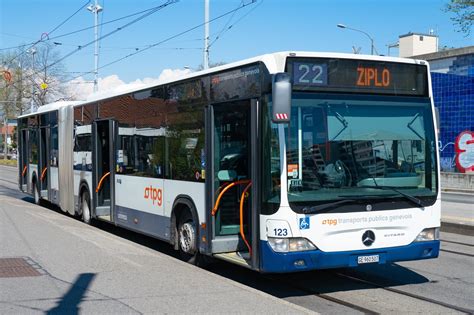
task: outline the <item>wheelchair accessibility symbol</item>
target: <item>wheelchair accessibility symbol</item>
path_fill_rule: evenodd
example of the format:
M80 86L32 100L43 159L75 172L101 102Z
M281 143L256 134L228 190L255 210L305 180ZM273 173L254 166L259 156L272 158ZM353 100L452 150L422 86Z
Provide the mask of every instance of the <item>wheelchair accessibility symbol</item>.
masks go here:
M310 227L310 217L305 217L303 218L299 218L299 226L300 230L309 229Z

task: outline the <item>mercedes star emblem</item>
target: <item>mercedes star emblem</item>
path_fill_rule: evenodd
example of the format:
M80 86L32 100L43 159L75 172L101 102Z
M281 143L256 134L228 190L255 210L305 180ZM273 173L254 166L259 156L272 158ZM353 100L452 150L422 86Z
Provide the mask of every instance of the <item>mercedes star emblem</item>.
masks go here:
M373 243L375 240L375 233L372 231L370 230L368 230L364 232L362 236L362 241L365 246L370 247Z

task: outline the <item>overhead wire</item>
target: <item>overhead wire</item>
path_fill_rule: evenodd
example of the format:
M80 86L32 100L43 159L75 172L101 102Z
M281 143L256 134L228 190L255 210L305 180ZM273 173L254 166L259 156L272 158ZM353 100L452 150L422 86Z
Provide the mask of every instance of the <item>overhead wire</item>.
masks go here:
M252 0L252 2L248 3L242 3L242 5L234 9L229 11L209 20L208 22L204 22L169 37L153 44L148 45L143 49L134 52L117 59L106 64L105 64L97 69L102 69L109 66L131 57L138 54L148 50L152 48L167 42L178 37L188 33L205 25L208 23L211 23L226 16L242 9L256 2L256 0ZM94 73L95 69L90 71L84 72L80 75L73 77L71 81L81 77L86 74Z
M101 48L104 50L102 51L109 51L126 50L130 50L137 51L141 49L142 48L136 47L111 47L105 46ZM164 50L202 50L202 47L163 47L159 48L155 48L157 49Z
M168 0L168 1L159 6L155 7L155 9L151 11L149 10L145 10L146 13L127 23L104 35L98 38L97 40L98 41L108 37L126 28L147 17L166 7L179 1L180 0ZM80 46L76 49L70 52L64 56L47 65L39 70L34 72L26 78L31 78L37 74L42 72L47 69L57 64L76 53L81 50L91 45L96 42L96 40L92 40L92 41Z
M223 31L220 32L209 45L210 48L218 39L222 38L223 33L224 34L232 28L246 17L255 10L262 4L264 0L261 0L258 4L237 20L229 26L227 28L227 25L224 26ZM257 2L257 0L252 0L252 4L253 3Z
M95 26L93 25L62 34L55 36L47 38L49 39L43 40L35 41L25 44L12 47L0 48L0 50L5 50L19 48L26 46L32 46L28 48L30 48L35 45L42 41L51 41L72 35L89 30L94 28ZM108 21L97 24L101 27L100 31L102 32L102 26L132 17L149 11L155 10L158 6L153 7L133 13ZM80 8L75 14L84 8L84 7L91 2L88 1L85 5ZM103 20L104 13L102 13L101 18ZM49 36L51 33L49 31Z
M23 47L29 45L33 44L34 42L31 37L28 37L14 34L8 33L0 32L0 34L12 37L15 37L29 40L31 42L9 47L0 48L0 51L15 49Z
M23 51L12 58L12 59L5 63L6 64L8 65L24 54L30 49L40 42L44 41L45 34L48 39L49 35L56 31L58 29L73 17L85 7L89 4L89 0L87 0L81 7L55 27L49 32L46 32L42 33L40 39L28 45L31 46L27 49L24 49Z
M115 22L129 18L149 11L152 11L160 7L162 5L158 5L160 6L157 6L140 11L124 16L108 21L99 24L97 25L101 27L104 25L110 24ZM68 36L88 30L92 29L96 26L89 26L84 28L73 31L50 38L50 40L56 39ZM175 0L177 1L167 1L170 2L177 2L180 0Z
M218 38L219 40L219 38L227 28L230 22L231 22L235 15L237 11L235 11L229 18L223 27L217 34L214 39L209 45L208 47L209 49ZM240 1L239 6L245 1L243 0Z
M103 25L104 11L102 11L100 26L99 33L99 37L102 36ZM100 40L99 42L97 56L97 64L99 64L100 58L100 52L102 47L102 43ZM105 0L103 0L102 3L102 7L105 7ZM98 77L98 74L97 75Z
M67 18L52 30L48 33L48 37L50 35L58 29L73 17L78 13L83 10L83 8L87 6L90 3L89 0L87 0L83 6L82 6L70 16Z
M8 47L2 48L0 48L0 51L9 50L20 48L33 44L35 42L30 42L32 43L28 43L20 45Z

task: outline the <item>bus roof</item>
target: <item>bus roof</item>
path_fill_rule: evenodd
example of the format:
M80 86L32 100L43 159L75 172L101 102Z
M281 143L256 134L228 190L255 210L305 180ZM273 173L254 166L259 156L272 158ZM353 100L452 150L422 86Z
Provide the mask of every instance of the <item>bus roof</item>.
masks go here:
M85 102L83 101L57 101L59 102L55 102L44 105L39 107L36 112L26 114L18 117L18 118L22 118L37 114L51 111L56 110L63 107L79 105L80 104Z
M332 58L389 62L411 64L418 64L429 65L426 61L404 58L386 56L366 55L340 53L320 52L290 51L285 51L262 55L231 63L195 72L170 80L164 80L157 83L137 85L130 86L129 88L102 92L92 94L84 101L62 101L49 104L39 107L37 112L24 115L19 118L43 112L51 111L66 106L75 106L95 102L95 101L108 99L116 96L125 95L132 92L145 90L157 86L194 78L205 75L223 71L253 63L262 62L266 67L271 75L272 74L284 71L287 57L294 57L323 58Z
M340 53L320 52L288 51L262 55L223 65L191 73L175 79L161 81L161 82L130 87L129 89L120 91L114 91L91 94L87 99L87 103L92 102L147 89L157 86L194 78L205 75L223 71L258 62L264 63L270 74L272 74L284 71L287 57L329 58L352 59L359 60L380 61L411 64L428 64L426 61L404 58L385 56L367 55Z

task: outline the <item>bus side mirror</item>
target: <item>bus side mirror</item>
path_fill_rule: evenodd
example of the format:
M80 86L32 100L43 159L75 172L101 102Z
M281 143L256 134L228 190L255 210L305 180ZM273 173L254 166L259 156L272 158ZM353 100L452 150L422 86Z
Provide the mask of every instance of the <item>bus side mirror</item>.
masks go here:
M435 107L435 118L436 126L436 130L439 135L440 132L440 119L439 108L437 107Z
M277 73L273 76L272 85L272 121L275 123L286 123L290 122L291 116L291 99L292 87L290 75L287 73Z

